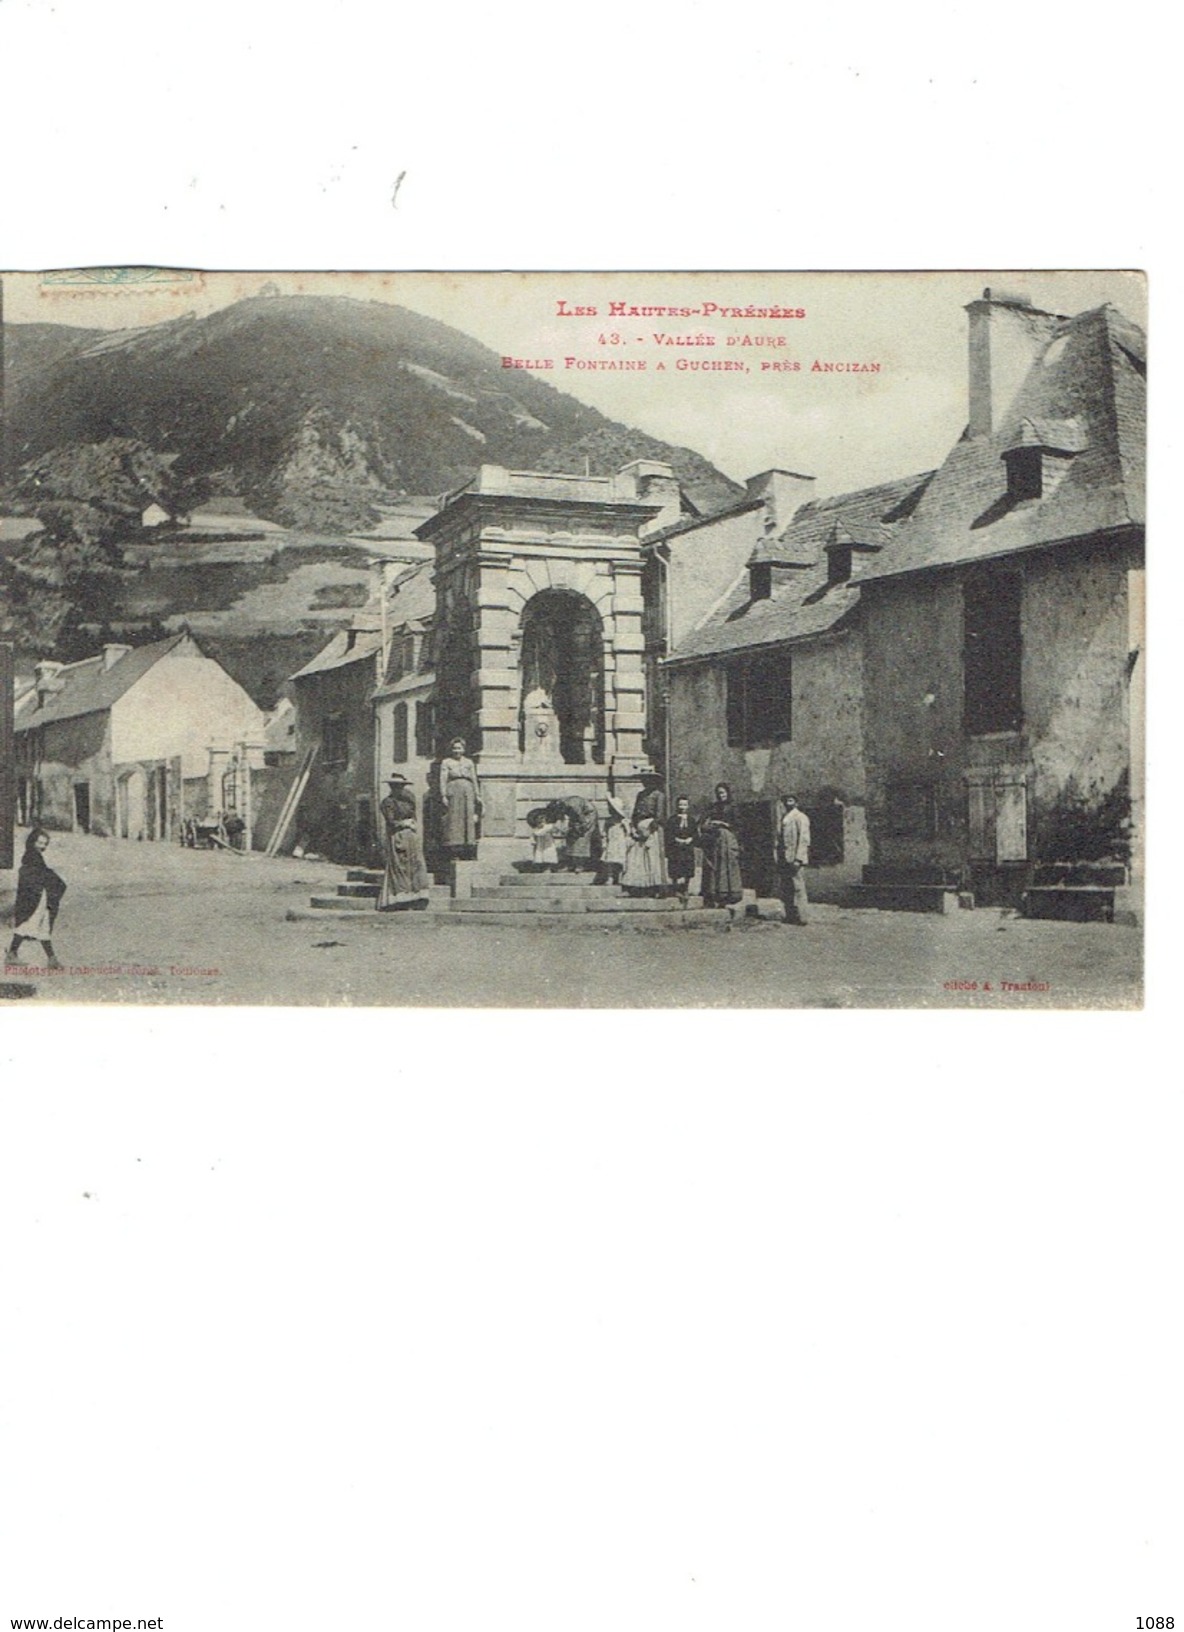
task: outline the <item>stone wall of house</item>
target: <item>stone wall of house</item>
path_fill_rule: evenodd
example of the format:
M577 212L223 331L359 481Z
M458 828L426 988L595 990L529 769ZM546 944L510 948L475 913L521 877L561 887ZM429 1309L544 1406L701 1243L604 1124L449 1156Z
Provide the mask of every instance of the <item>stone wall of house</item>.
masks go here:
M745 569L752 552L763 537L762 513L758 511L746 510L676 535L669 542L670 564L668 568L667 598L672 651L705 618Z
M185 642L155 663L112 707L112 752L116 764L155 762L182 756L184 777L191 778L203 773L211 740L229 746L242 741L263 744L266 717L243 688L215 661L204 656L193 642Z
M377 838L375 795L374 729L370 695L376 682L374 657L294 680L297 714L297 766L302 762L305 751L315 744L320 750L289 832L288 843L349 865L377 865L381 855ZM330 759L324 749L326 726L330 715L339 715L344 723L344 755Z
M22 733L17 742L21 772L39 785L38 824L54 831L72 831L77 828L74 786L81 783L88 784L90 807L89 831L100 836L113 836L116 831L116 807L108 714L96 713L49 724L38 733Z
M847 634L805 644L792 650L792 740L763 747L728 746L726 664L719 658L666 670L670 715L671 773L669 783L672 797L685 793L697 812L712 802L716 784L726 781L740 805L772 803L780 794L793 792L812 818L819 841L825 826L829 843L818 854L841 852L841 859L811 868L810 891L820 898L858 881L869 857L864 806L865 786L861 735L861 663L858 636Z
M1128 575L1134 560L1132 544L1099 542L1009 558L998 569L1020 574L1022 726L1018 731L971 737L964 729L963 597L967 568L887 580L863 586L864 682L870 828L875 861L959 866L984 857L981 829L975 830L974 788L985 786L988 805L1001 784L1017 789L1029 860L1069 860L1114 853L1125 813L1131 758L1128 682L1131 648Z
M442 879L446 876L446 864L440 854L440 814L438 792L438 756L422 752L435 742L431 713L424 717L421 712L432 708L433 676L425 674L422 684L397 693L377 696L373 704L376 737L378 801L387 795L386 779L393 770L407 777L415 798L422 846L429 868ZM406 755L400 756L396 750L395 712L400 705L406 706Z

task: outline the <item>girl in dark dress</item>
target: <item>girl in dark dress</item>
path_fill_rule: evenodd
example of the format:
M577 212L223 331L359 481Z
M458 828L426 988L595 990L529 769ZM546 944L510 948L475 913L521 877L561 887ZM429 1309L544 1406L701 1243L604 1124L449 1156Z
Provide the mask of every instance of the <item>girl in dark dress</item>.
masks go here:
M22 941L28 939L39 940L46 955L47 967L54 969L62 968L52 944L53 927L66 886L62 878L46 864L43 853L51 840L47 831L35 827L28 836L18 876L18 885L13 919L14 931L7 955L10 962L17 958Z
M742 898L742 885L739 843L735 826L735 809L730 788L726 783L717 784L715 802L700 824L700 841L703 851L702 896L706 906L720 906L738 903Z
M666 823L666 859L671 881L684 905L687 901L690 883L695 867L695 848L699 840L698 827L690 812L689 800L683 795L676 799L676 810Z

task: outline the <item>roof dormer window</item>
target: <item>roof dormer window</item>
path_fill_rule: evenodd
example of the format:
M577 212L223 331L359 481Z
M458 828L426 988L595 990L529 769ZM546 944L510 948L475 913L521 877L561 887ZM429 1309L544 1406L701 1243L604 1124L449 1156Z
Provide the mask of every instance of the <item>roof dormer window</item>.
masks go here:
M749 591L751 600L756 601L770 598L772 593L772 562L751 562L749 566Z
M1007 496L1014 503L1040 499L1055 491L1074 458L1086 446L1079 424L1074 420L1053 421L1024 418L1001 455L1007 470Z
M1037 447L1023 447L1006 451L1003 456L1007 471L1008 497L1016 503L1043 497L1043 450Z
M826 551L828 572L827 581L829 587L849 581L852 573L853 551L851 544L845 543L836 543L828 546Z

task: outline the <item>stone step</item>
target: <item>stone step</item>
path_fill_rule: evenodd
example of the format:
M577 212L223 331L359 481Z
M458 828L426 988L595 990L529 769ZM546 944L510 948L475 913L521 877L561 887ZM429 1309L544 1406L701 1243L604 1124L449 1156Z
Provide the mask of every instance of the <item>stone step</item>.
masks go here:
M452 912L428 915L435 926L479 925L483 928L555 928L594 931L623 928L661 932L725 925L731 921L732 915L728 909L706 909L696 912L638 913L620 909L591 913L556 910L534 913L507 911L495 904L490 911L464 912L456 910L468 904L456 902Z
M451 912L471 914L494 913L506 913L519 917L535 914L583 914L586 910L586 904L578 899L556 895L535 898L527 897L511 897L507 895L484 899L473 897L466 899L454 899L448 904Z
M1027 889L1022 897L1023 915L1028 918L1083 922L1112 922L1114 917L1115 886L1061 884Z
M474 885L472 892L473 897L487 899L504 899L512 901L560 898L578 900L622 900L622 892L618 889L588 885L578 888L553 889L546 881L539 881L534 888L511 888L499 885Z
M383 869L352 868L347 871L346 880L350 883L372 883L380 886L384 875Z
M364 911L375 912L374 897L352 897L338 894L331 896L311 896L311 906L320 909L347 911Z
M595 877L595 869L584 871L564 871L549 872L542 870L524 870L501 874L498 881L500 886L511 887L532 887L541 884L562 888L587 887Z
M367 899L372 900L377 899L381 888L381 880L363 883L351 882L337 885L337 896L345 898Z
M600 898L592 891L588 898L568 892L535 895L528 892L495 891L484 894L475 893L471 898L454 900L449 903L451 910L471 913L490 912L506 912L518 915L537 913L595 913L611 911L633 914L700 912L702 908L683 908L676 899L659 899Z
M288 908L285 913L285 919L290 922L318 922L323 923L334 921L360 923L357 911L351 910L349 901L337 900L328 905ZM425 910L379 913L371 906L366 920L381 923L396 920L402 925L415 923L433 925L449 919L447 913L439 911L434 905Z
M1031 887L1041 888L1059 885L1093 886L1114 888L1125 886L1127 882L1127 868L1121 863L1043 863L1036 867Z
M952 874L946 869L936 864L920 863L914 864L902 863L872 864L863 865L861 877L863 887L883 888L940 887L957 892L957 884Z
M955 912L959 907L958 893L942 884L905 883L895 884L879 883L852 886L853 904L860 907L897 911L929 912L943 914Z

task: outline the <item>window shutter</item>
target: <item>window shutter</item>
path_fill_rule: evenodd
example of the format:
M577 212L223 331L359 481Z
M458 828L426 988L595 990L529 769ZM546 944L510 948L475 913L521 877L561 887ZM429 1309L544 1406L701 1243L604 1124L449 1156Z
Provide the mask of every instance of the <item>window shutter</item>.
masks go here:
M745 679L745 666L741 663L736 663L728 666L725 672L726 694L726 717L727 741L729 746L744 746L746 732Z
M1027 860L1026 801L1026 786L1023 780L999 781L995 787L996 818L995 825L995 859L998 863Z

